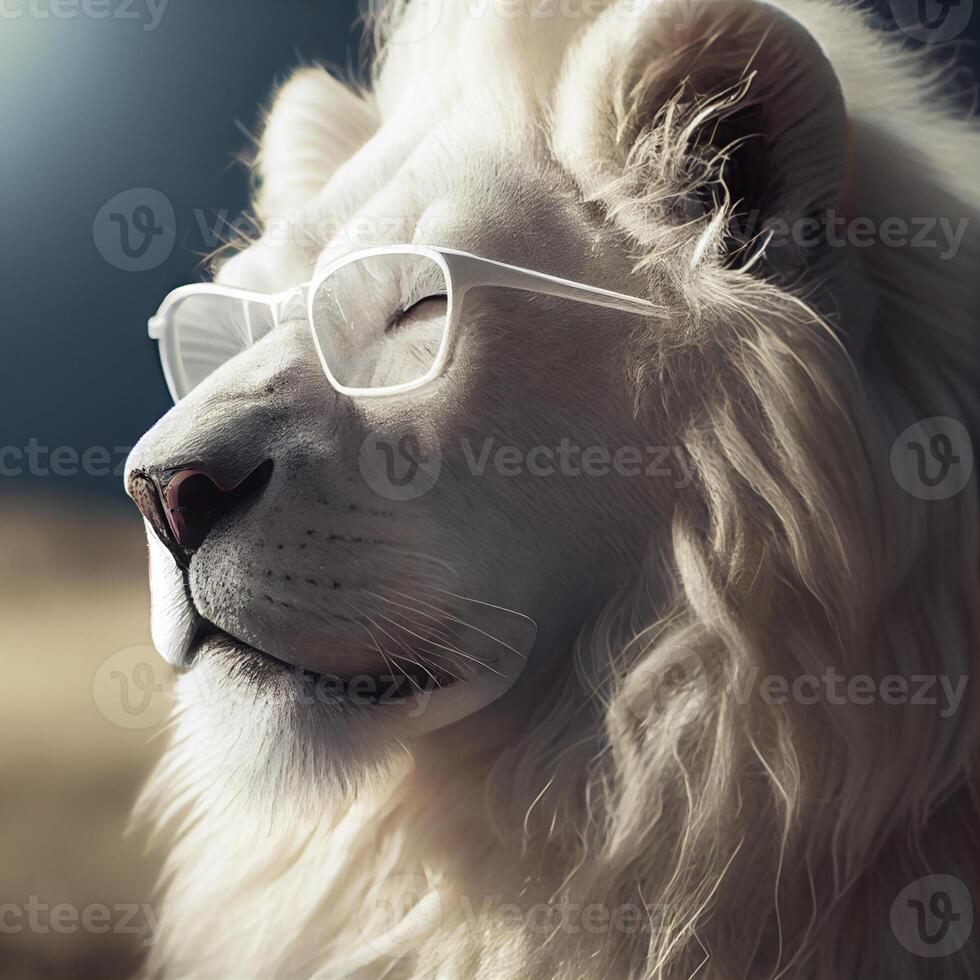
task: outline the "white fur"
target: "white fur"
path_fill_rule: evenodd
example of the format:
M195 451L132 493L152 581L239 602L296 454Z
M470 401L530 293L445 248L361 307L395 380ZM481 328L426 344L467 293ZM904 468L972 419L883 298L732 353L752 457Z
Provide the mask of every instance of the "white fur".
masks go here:
M220 665L187 674L173 743L141 811L177 833L169 862L166 915L149 970L165 977L635 978L927 978L931 963L909 955L888 931L888 907L906 882L939 871L972 881L977 815L970 784L977 747L977 689L953 718L852 705L817 710L735 697L753 670L791 675L833 664L846 672L971 674L977 650L977 482L944 503L913 499L892 478L887 457L894 437L917 418L952 414L977 431L978 131L946 106L943 73L869 28L861 12L821 0L781 0L777 7L736 4L610 5L597 21L467 16L466 2L448 3L436 28L420 41L387 29L373 91L361 97L308 70L281 91L261 144L262 218L334 215L330 239L274 252L279 285L301 282L325 251L352 247L358 220L383 240L434 241L670 302L677 316L633 329L618 320L554 322L538 304L504 298L496 319L520 330L509 351L491 322L436 395L410 409L445 438L465 421L529 443L563 431L599 440L677 445L693 465L692 486L447 480L393 526L403 551L318 556L317 577L348 571L381 592L411 583L447 587L532 614L542 637L511 698L417 740L370 720L349 726L287 710L290 690L262 698ZM772 253L741 270L727 260L725 195L711 213L678 222L678 208L715 167L702 120L723 118L730 107L679 97L670 55L680 36L740 82L732 33L744 24L772 26L779 52L805 61L812 92L759 69L759 85L791 115L805 97L846 106L846 134L805 118L776 143L792 186L778 207L792 211L807 193L879 223L888 216L946 215L970 218L958 256L876 245L787 284L766 278ZM343 482L303 469L330 421L336 456L356 455L352 412L331 402L289 336L230 364L140 443L132 465L224 444L248 459L254 445L276 445L299 475L271 488L282 507L258 537L334 528L345 518L315 510L320 497L348 493ZM247 526L191 575L196 600L251 642L301 657L313 629L296 611L265 615L247 600L265 563ZM642 932L526 929L528 911L545 901L642 908ZM179 576L154 554L155 639L166 648ZM237 256L219 274L228 281L267 282L269 244ZM688 663L688 683L665 693L659 683L671 663ZM261 412L267 383L288 426ZM974 946L956 960L960 976L979 970ZM837 202L832 162L840 154L848 170ZM374 409L365 426L390 425L392 407ZM207 563L235 588L219 593ZM304 602L296 584L274 596ZM712 46L696 32L722 27Z

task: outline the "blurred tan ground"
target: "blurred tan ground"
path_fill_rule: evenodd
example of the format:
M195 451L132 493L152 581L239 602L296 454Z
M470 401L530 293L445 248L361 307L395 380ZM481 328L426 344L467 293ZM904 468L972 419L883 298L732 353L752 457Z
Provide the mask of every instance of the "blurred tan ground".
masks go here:
M124 835L129 809L163 743L158 733L167 698L165 664L153 660L155 686L147 686L148 674L140 674L123 703L122 685L132 682L133 662L150 658L145 543L139 517L121 508L67 506L61 501L0 500L0 640L4 682L0 688L0 903L8 912L0 921L0 980L73 977L107 980L131 975L138 964L142 939L122 931L125 912L112 907L153 902L156 859L144 857L145 838ZM64 911L60 934L40 911L34 918L43 928L31 930L26 913L11 912L9 905L24 907L32 898L51 907L66 902L75 910L75 928ZM97 934L82 927L81 912L97 903L111 908L109 932Z

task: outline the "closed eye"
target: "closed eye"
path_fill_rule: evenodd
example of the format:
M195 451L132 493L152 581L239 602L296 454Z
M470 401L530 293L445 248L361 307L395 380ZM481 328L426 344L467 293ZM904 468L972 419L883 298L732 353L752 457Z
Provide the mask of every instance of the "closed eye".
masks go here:
M424 297L394 317L384 331L389 334L414 324L432 319L446 317L448 298L445 293Z

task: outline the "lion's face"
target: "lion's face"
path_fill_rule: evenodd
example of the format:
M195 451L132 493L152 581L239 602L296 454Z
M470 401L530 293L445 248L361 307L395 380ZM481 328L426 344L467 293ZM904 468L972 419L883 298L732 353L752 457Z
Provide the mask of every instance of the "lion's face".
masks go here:
M367 760L390 739L432 730L481 709L525 676L567 669L551 657L629 574L646 548L653 498L644 475L656 460L648 454L624 468L613 464L622 446L640 453L650 440L635 424L625 376L630 317L532 295L484 288L474 295L448 371L433 384L400 396L356 400L336 394L322 373L305 320L285 324L215 372L148 432L132 453L128 470L159 476L190 466L231 487L265 464L269 475L217 520L182 569L151 532L154 640L163 655L209 681L206 711L221 711L226 691L270 701L306 733L314 719L334 753L343 745ZM247 251L226 265L219 279L245 286L265 285L271 247L296 253L274 256L284 270L275 288L302 283L315 264L365 245L407 241L443 245L614 288L629 288L625 256L611 247L594 254L598 231L570 184L531 142L503 165L501 143L449 124L422 139L397 167L381 133L361 154L358 167L386 175L359 191L366 200L325 247L302 254L293 239ZM330 187L317 207L334 218ZM535 163L519 175L519 159Z
M692 315L691 270L717 258L725 232L706 207L710 162L724 156L693 140L663 147L643 128L683 86L689 67L683 57L650 77L635 50L636 23L608 17L579 50L533 23L521 44L506 30L462 22L452 58L440 67L413 44L391 51L380 95L369 104L319 70L299 74L282 92L268 122L259 160L266 235L219 270L218 281L270 293L305 283L326 263L364 246L411 242L452 248L655 300L669 314L637 325L628 315L501 289L475 290L448 369L434 384L400 396L366 399L338 396L322 374L305 319L286 323L212 374L148 433L131 454L128 479L150 477L162 489L175 471L202 470L223 487L251 480L180 565L151 534L155 644L174 663L190 663L189 679L207 680L202 724L227 708L229 691L248 707L223 728L264 728L278 750L284 725L329 748L329 762L376 761L388 748L482 710L506 693L515 718L572 669L567 651L581 626L637 575L645 556L662 563L661 532L688 477L665 406L692 372L669 362L701 340L725 337L706 309ZM833 188L843 116L838 99L805 116L812 145L827 143L826 159L780 137L785 113L741 120L751 131L772 126L772 166L792 188L819 164L822 182ZM805 197L775 198L755 159L735 169L747 178L738 195L783 214L817 205ZM809 47L817 96L833 87L817 54ZM676 44L680 36L652 19L645 28ZM780 24L787 50L801 46L795 26ZM638 394L637 350L643 350L646 396ZM650 397L650 365L660 363L662 376ZM716 64L708 63L703 84L717 86ZM625 117L623 89L638 103ZM793 112L807 103L790 92ZM664 152L656 167L642 156ZM708 138L732 136L716 125Z

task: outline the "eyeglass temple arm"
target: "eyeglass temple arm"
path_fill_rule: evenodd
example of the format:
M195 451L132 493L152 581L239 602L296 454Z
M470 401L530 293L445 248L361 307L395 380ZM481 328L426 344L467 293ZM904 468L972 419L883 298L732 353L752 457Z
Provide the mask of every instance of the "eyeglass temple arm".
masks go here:
M461 256L464 277L475 285L486 285L534 292L639 315L651 316L661 311L657 304L645 299L600 288L489 260Z

